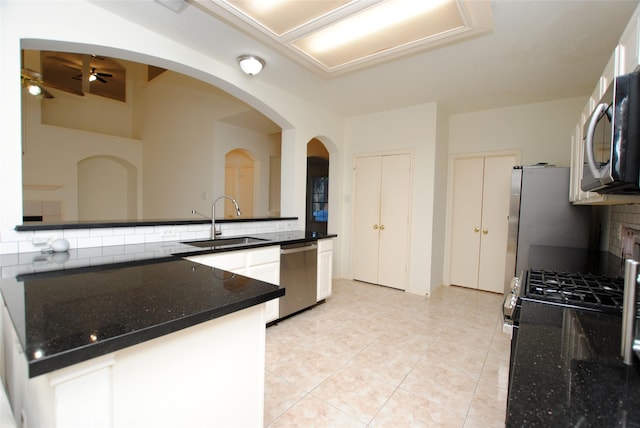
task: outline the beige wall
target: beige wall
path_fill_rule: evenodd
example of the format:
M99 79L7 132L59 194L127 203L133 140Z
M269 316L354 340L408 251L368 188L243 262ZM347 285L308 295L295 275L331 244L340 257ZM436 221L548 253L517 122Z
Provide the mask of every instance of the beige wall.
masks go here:
M570 166L570 136L587 99L586 97L571 98L541 103L529 104L497 109L454 115L450 116L450 130L449 153L453 154L522 149L522 163L526 165L541 162L547 162L562 166Z

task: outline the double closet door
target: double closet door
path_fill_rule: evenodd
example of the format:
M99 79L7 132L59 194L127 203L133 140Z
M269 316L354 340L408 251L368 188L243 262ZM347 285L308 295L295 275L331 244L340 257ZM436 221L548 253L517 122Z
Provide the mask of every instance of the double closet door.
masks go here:
M514 154L463 158L454 160L453 183L450 276L451 284L495 292L503 293L504 287L511 174L516 158Z
M411 188L411 154L394 154L392 155L367 156L357 157L355 171L353 245L352 249L353 259L353 277L357 280L406 290L408 271L408 248L409 216Z

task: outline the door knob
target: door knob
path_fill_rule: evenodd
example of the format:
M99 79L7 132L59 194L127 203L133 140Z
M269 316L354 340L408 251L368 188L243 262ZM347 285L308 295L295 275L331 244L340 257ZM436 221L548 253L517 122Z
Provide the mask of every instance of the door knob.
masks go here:
M380 225L380 230L384 230L385 229L384 225Z
M475 229L474 227L474 232L476 233L480 231L480 228L476 227Z
M483 229L482 233L485 235L488 234L488 230L487 229Z
M377 229L376 230L378 229L378 225L376 223L373 227L373 229Z

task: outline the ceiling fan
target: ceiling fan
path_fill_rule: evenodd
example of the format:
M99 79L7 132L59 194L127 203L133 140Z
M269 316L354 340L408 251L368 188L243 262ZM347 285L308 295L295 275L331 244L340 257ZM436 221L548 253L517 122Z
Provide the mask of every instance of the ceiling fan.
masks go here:
M52 94L42 87L46 84L42 81L42 75L34 70L23 68L21 72L21 86L27 89L30 94L36 96L41 95L45 98L55 98Z
M93 82L97 80L98 81L102 83L108 83L108 81L104 79L107 78L113 77L112 74L107 73L97 72L97 69L95 67L91 67L89 71L89 75L88 78L89 82ZM81 73L74 76L73 79L80 80L84 79L83 78L83 73Z

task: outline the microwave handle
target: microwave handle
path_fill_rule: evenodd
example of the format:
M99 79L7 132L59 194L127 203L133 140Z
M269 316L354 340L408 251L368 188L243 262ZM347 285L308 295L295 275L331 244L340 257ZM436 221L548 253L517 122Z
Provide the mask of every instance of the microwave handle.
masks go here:
M586 136L585 137L585 150L586 152L588 165L592 175L596 179L602 178L602 174L599 170L595 162L594 155L593 138L597 122L600 116L605 112L609 105L605 103L599 103L590 118Z
M638 266L640 262L628 258L625 262L624 288L623 305L622 330L621 339L621 354L625 364L630 365L633 363L633 347L635 332L634 326L636 318L636 294L638 275Z

